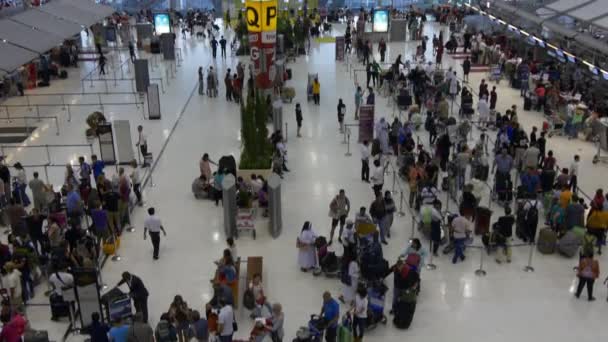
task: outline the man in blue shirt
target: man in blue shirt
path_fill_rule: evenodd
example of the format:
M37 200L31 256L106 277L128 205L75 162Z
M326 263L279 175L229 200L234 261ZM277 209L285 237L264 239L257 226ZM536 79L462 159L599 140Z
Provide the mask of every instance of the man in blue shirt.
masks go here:
M97 182L99 176L102 174L105 167L105 163L97 158L97 156L93 154L91 157L92 161L92 168L95 182Z
M123 323L121 319L118 319L114 324L114 325L110 330L108 334L111 342L127 342L128 340L129 325L125 323Z
M326 291L323 295L323 304L320 316L326 324L325 337L326 342L334 342L336 341L339 316L339 305L337 301L333 299L330 293Z
M82 201L80 196L78 192L73 187L69 186L68 193L66 201L66 204L68 216L80 216L82 213Z

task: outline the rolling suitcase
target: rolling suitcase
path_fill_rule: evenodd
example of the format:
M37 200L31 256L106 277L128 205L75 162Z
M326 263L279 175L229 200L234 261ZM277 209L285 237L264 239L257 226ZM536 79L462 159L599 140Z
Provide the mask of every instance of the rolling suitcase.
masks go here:
M64 301L63 297L56 294L52 294L49 298L50 302L51 313L52 319L56 320L63 317L69 317L70 313L69 306L68 302Z
M557 246L558 248L558 252L563 255L569 258L573 257L578 253L579 247L582 243L582 237L576 232L570 230L560 239Z
M483 235L489 232L491 216L493 211L485 207L478 207L476 216L475 225L475 235Z
M551 229L547 227L542 229L539 233L537 247L538 251L543 254L553 254L555 251L557 240L557 234Z
M337 338L337 342L354 342L353 333L350 325L348 321L346 324L343 324L339 325L338 329Z
M531 110L532 106L532 101L528 94L527 93L524 97L524 110L528 111Z
M23 338L23 342L49 342L48 332L47 331L39 330L26 330L24 333Z

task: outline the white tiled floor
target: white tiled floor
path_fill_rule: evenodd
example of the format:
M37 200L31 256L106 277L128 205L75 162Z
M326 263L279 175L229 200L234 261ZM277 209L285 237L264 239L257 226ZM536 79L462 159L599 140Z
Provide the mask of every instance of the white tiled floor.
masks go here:
M227 154L239 155L239 106L224 100L223 96L213 99L196 94L196 70L199 65L216 65L221 76L225 68L236 64L234 59L212 61L206 42L177 39L184 52L184 62L162 97L163 119L159 121L144 121L134 107L105 109L114 118L130 119L133 136L137 124L144 124L152 150L157 157L163 144L170 138L154 172L155 187L146 189L147 204L156 207L169 235L161 241L161 259L152 261L150 242L142 240L144 211L136 208L133 219L138 231L124 236L120 250L122 260L116 263L108 262L103 271L104 281L114 285L122 271L128 270L142 277L151 294L149 302L151 324L155 324L174 296L180 293L192 307L200 309L210 297L211 290L209 282L214 270L212 261L219 257L224 246L222 210L209 201L196 201L190 192L191 181L198 175L198 160L206 151L214 159ZM282 184L284 232L274 241L267 233L267 221L261 219L257 224L258 239L243 237L237 241L240 256L259 255L264 257L264 283L269 300L282 302L286 315L286 340L292 339L298 327L305 324L309 315L320 310L322 291L329 290L337 296L341 287L338 281L301 273L296 264L295 239L304 221L311 220L317 234L328 234L330 221L327 215L327 205L340 188L345 188L354 208L370 204L372 193L368 185L359 181L358 149L351 143L352 157L345 157L346 148L339 133L335 110L338 98L344 99L348 110L347 123L352 122L354 84L343 64L334 62L334 44L313 44L312 54L291 65L294 75L291 84L297 91L295 102L283 107L284 119L288 124L289 173ZM390 324L369 332L368 339L398 341L405 337L461 341L512 341L516 340L597 341L608 307L604 301L605 289L599 282L596 287L597 302L591 304L573 298L572 293L576 281L571 268L576 262L559 256L534 255L534 274L521 271L527 262L529 248L520 247L513 250L513 263L499 266L490 257L484 259L485 278L476 277L473 272L479 267L480 251L469 249L466 262L453 266L445 256L436 260L437 270L423 272L422 290L413 324L408 331L399 331ZM556 137L549 140L549 146L555 151L560 164L568 165L573 152L581 154L580 187L589 193L604 185L600 180L605 166L591 164L594 146ZM86 110L73 114L72 122L61 119L62 134L57 138L52 130L40 131L37 143L84 143L82 129ZM389 246L385 248L385 257L392 262L406 244L411 232L412 218L406 208L407 216L396 218ZM52 337L58 339L65 330L66 324L49 322L48 307L29 307L28 312L34 327L49 330ZM322 92L320 107L307 103L305 96L306 76L308 72L319 73ZM515 103L522 107L518 92L506 87L504 80L499 89L499 110L503 110ZM79 76L71 76L70 80L55 82L48 92L79 91ZM390 43L388 60L393 60L399 53L411 57L415 43ZM296 101L302 103L304 115L303 138L295 138L294 106ZM385 98L377 97L376 118L392 116L393 111ZM542 122L541 114L524 112L518 116L527 129ZM240 309L237 316L242 325L237 337L244 338L248 335L248 313ZM69 151L56 157L63 163L86 151ZM42 156L23 150L15 160L29 158L34 162ZM471 85L476 87L483 74L471 74ZM426 28L428 37L438 28L430 23ZM458 62L445 55L445 64L456 66ZM86 65L80 72L83 76L92 66ZM39 295L36 302L45 303L47 299ZM387 186L391 187L392 175L387 177ZM498 210L493 215L494 220L502 213ZM426 132L417 132L426 141ZM51 176L59 179L61 172ZM75 342L82 337L71 337Z

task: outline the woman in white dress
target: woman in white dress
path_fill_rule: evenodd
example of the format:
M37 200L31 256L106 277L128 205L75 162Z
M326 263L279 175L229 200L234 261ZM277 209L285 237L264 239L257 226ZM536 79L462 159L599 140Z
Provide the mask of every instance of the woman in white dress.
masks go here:
M385 120L384 118L381 118L379 122L376 124L375 128L376 132L376 136L379 140L381 149L383 154L389 154L390 150L389 147L388 128L388 124Z
M482 126L486 126L490 113L490 109L486 94L479 100L477 109L479 116L479 120Z
M298 262L301 270L305 272L316 267L316 252L314 244L316 239L316 235L312 229L312 224L306 220L300 234L297 239L298 257Z

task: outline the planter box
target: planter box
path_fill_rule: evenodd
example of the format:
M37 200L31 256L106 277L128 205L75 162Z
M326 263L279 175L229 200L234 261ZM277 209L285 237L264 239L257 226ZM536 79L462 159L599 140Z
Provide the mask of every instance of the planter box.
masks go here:
M270 169L257 169L245 170L241 169L237 170L237 177L242 177L244 181L249 181L251 178L251 174L261 175L266 181L272 173L272 169L268 168Z

